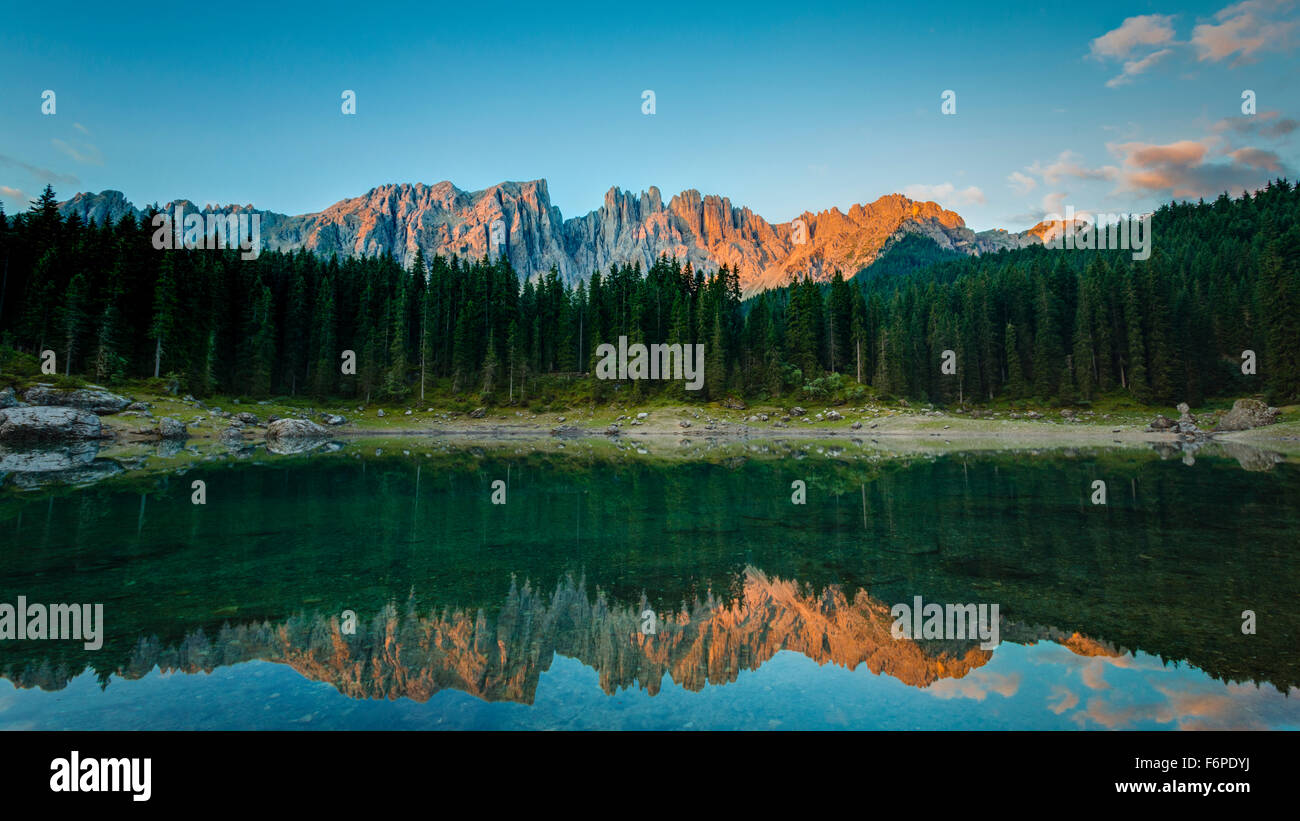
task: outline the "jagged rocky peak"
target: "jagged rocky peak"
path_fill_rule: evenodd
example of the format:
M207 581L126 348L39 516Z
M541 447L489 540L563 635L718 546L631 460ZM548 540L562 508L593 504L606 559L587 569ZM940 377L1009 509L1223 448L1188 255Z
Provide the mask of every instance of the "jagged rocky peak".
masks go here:
M728 197L687 188L666 202L657 186L638 193L611 186L598 209L566 220L551 202L546 180L506 181L478 191L463 191L450 182L386 184L313 213L290 216L244 206L208 206L203 210L226 213L255 210L262 215L262 246L274 250L304 249L328 256L391 254L407 265L418 251L432 255L474 257L505 255L522 277L539 277L554 267L570 283L612 266L639 263L644 269L665 254L707 272L726 265L737 270L745 294L781 286L800 275L826 281L838 270L847 277L873 262L889 241L910 233L925 235L943 247L974 254L1042 242L1041 233L971 232L960 215L933 202L918 202L898 193L882 196L873 202L803 214L791 222L772 224L746 207L733 205ZM85 220L116 222L125 213L143 214L115 190L78 195L59 206L64 214L78 213ZM201 210L185 199L165 207L183 206L187 212ZM492 225L501 221L500 243L493 238Z
M135 214L136 210L121 191L106 190L98 194L86 193L78 193L72 199L60 205L60 211L65 217L75 212L84 221L93 221L98 224L115 224L128 213Z

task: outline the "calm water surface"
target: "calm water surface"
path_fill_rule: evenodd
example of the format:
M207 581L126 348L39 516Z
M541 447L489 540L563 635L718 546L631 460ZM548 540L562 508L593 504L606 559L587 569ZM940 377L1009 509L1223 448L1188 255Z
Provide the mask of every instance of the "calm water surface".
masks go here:
M1230 457L1199 457L1193 466L1152 453L1085 452L883 459L862 446L809 447L774 458L763 445L689 459L412 445L404 455L353 444L330 454L229 458L161 476L129 471L77 489L8 482L0 489L0 601L103 602L107 639L92 653L73 641L0 641L0 729L436 728L884 728L1297 728L1300 724L1300 623L1296 535L1300 517L1300 471L1290 463L1249 470ZM890 607L919 595L927 602L999 604L1002 644L986 651L975 641L894 639ZM1107 482L1107 505L1089 502L1096 479ZM807 484L807 504L791 504L794 480ZM206 483L207 504L190 503L195 479ZM507 482L505 505L490 502L496 479ZM1244 610L1256 613L1256 634L1241 633Z

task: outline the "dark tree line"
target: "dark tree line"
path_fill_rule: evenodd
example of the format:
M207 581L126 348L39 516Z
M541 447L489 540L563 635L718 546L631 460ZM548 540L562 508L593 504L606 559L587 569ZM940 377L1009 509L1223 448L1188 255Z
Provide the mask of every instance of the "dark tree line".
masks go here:
M1253 195L1163 206L1152 215L1152 253L1147 261L1134 261L1131 251L1066 251L1038 247L937 263L900 276L861 275L861 297L832 282L824 312L838 314L837 326L853 328L836 345L839 353L861 341L861 363L846 361L823 344L821 367L849 374L859 366L864 379L884 393L942 401L1035 398L1064 404L1122 392L1143 403L1201 402L1205 397L1265 393L1278 401L1300 397L1300 190L1281 179ZM957 375L941 375L938 362L944 349L956 352ZM1243 351L1254 351L1255 375L1243 374Z
M1300 397L1300 191L1282 179L1252 196L1164 206L1153 216L1153 251L1148 261L1133 261L1129 251L1067 251L1036 248L954 260L923 239L905 239L852 281L836 274L828 285L803 280L742 303L738 275L726 267L708 275L663 256L644 272L639 265L614 266L567 287L556 272L522 283L507 261L421 256L405 269L388 256L328 260L306 252L264 252L255 260L241 260L237 250L154 250L149 218L99 226L60 216L50 187L25 214L0 219L0 347L32 354L53 349L59 370L105 384L157 376L190 393L406 399L446 390L502 402L529 399L539 379L593 372L597 346L626 335L630 342L705 345L705 389L688 393L680 382L632 382L634 397L666 393L678 398L862 395L866 385L885 395L949 403L1003 398L1071 402L1124 393L1143 403L1199 402L1206 397L1265 391L1279 400ZM1258 354L1257 376L1240 372L1244 350ZM356 353L355 375L341 372L344 350ZM955 352L956 374L940 369L943 351Z

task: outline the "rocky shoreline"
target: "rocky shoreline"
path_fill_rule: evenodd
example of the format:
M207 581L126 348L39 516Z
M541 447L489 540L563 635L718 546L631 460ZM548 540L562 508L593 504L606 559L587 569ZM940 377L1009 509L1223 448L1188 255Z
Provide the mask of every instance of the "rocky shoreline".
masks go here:
M18 395L11 387L0 390L0 479L9 474L19 485L95 481L125 469L115 461L96 457L101 445L114 449L157 445L157 453L169 457L199 456L198 443L237 454L260 446L273 455L287 455L343 447L343 442L382 439L414 442L436 437L463 444L512 442L519 446L564 448L566 442L604 440L646 454L646 448L722 442L839 440L897 451L1143 447L1180 454L1189 464L1202 446L1218 441L1239 461L1266 470L1285 457L1268 449L1269 440L1246 442L1238 433L1249 431L1256 440L1279 421L1279 411L1253 399L1239 399L1227 413L1194 415L1186 404L1179 404L1177 421L1160 414L1144 426L1087 410L1061 409L1055 417L1035 411L996 411L872 406L827 408L817 411L798 406L758 410L735 399L713 406L611 410L599 417L593 409L543 415L512 409L458 411L410 408L400 411L355 407L344 413L314 408L294 408L282 416L260 406L231 412L189 396L138 401L94 385L69 390L39 383ZM1277 439L1287 442L1290 431L1283 426ZM1242 449L1254 452L1243 462Z

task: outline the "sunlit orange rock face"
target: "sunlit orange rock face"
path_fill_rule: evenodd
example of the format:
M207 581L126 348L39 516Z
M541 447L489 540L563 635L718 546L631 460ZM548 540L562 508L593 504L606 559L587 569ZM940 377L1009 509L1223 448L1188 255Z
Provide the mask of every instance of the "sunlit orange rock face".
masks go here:
M295 216L262 211L261 240L264 248L282 250L306 249L322 255L369 256L389 253L408 266L417 252L474 259L505 255L521 277L540 277L553 268L569 283L616 265L639 264L644 270L663 254L708 273L724 265L738 271L742 291L749 295L805 275L824 282L839 270L846 278L873 262L890 240L910 233L928 236L942 247L973 254L1041 242L1041 234L969 230L960 216L932 202L915 202L900 194L886 195L869 204L804 213L790 222L773 223L724 197L686 189L665 203L656 186L638 194L611 187L596 210L566 220L551 202L546 180L506 182L475 192L462 191L449 182L380 185L361 196L342 200L319 212ZM76 213L86 220L114 221L135 208L116 190L79 195L60 206L63 215ZM252 206L203 206L180 199L162 208L171 214L178 205L187 213L249 211ZM501 222L505 243L493 245L492 224Z

